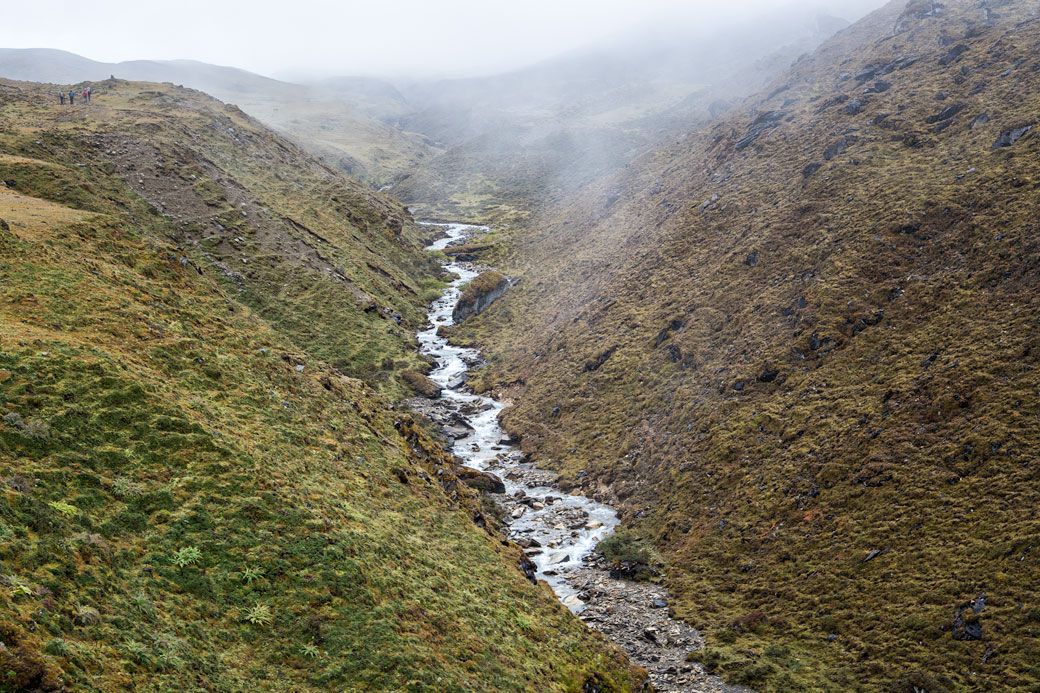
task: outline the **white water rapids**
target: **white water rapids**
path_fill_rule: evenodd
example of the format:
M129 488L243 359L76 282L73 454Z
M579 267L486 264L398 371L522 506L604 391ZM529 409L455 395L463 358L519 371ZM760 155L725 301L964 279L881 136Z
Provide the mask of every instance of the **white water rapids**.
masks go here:
M521 453L516 447L501 442L506 435L497 422L506 405L496 399L475 394L464 385L468 364L479 361L478 350L450 345L447 340L437 334L438 327L453 325L452 312L461 294L461 286L476 277L477 273L453 261L445 264L445 269L459 276L431 307L428 319L433 326L418 333L421 352L436 358L436 366L429 376L442 390L441 396L457 409L461 404L477 413L464 416L472 431L468 436L454 441L452 453L470 467L483 471L492 471L502 477L509 496L521 490L529 497L540 499L553 495L557 500L541 509L526 507L521 517L510 519L510 531L513 538L524 537L534 539L543 548L527 550L528 555L537 568L537 578L546 580L566 606L577 613L585 607L574 588L566 580L566 575L582 564L582 560L593 551L598 541L611 533L619 522L617 513L610 507L581 496L565 494L555 488L525 485L511 480L504 475L511 469L532 468L521 461ZM487 228L460 224L438 224L448 235L427 248L442 250L453 242ZM561 507L578 509L588 515L584 525L567 527L557 520Z

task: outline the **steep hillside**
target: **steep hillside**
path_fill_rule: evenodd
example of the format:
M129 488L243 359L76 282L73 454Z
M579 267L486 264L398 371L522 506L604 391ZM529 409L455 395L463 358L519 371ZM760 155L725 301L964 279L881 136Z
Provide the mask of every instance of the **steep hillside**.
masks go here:
M402 97L391 85L373 80L343 78L312 85L302 85L272 79L240 69L187 60L156 61L140 60L111 63L98 62L64 51L49 49L0 49L0 77L65 85L101 81L113 76L122 79L177 84L200 90L226 102L234 104L271 127L289 135L331 164L376 187L385 185L424 159L438 153L423 136L403 131L390 123L409 110Z
M188 89L113 81L95 85L94 103L61 109L44 86L0 81L0 525L0 691L159 690L632 690L642 677L520 570L521 553L495 533L483 500L457 481L452 460L412 420L347 372L357 371L392 393L398 386L378 378L414 360L406 331L421 314L420 283L432 273L410 219L399 206L323 166L236 110Z
M457 331L458 339L476 339L491 352L492 366L482 379L516 400L505 421L536 460L561 471L567 481L621 503L629 523L664 550L676 613L705 629L710 647L702 660L728 678L768 690L1034 690L1040 683L1040 613L1037 608L1040 479L1039 242L1034 212L1040 199L1040 21L1034 1L953 0L943 3L895 2L834 37L765 91L713 126L645 159L567 210L541 216L498 266L522 280L490 309Z
M107 211L111 203L92 195L98 171L119 181L150 205L141 214L164 217L176 231L171 240L197 254L201 266L217 269L225 286L272 325L350 376L360 377L395 395L402 392L392 372L419 365L413 332L425 319L420 277L438 272L436 264L423 256L417 228L400 205L305 155L297 146L267 130L233 106L225 106L197 92L165 86L143 87L117 79L93 84L96 94L90 106L60 107L48 97L41 102L14 101L5 106L6 120L21 127L8 141L9 153L62 165L60 169L46 169L18 159L0 162L0 177L16 190L28 190L59 203L75 202L93 211Z

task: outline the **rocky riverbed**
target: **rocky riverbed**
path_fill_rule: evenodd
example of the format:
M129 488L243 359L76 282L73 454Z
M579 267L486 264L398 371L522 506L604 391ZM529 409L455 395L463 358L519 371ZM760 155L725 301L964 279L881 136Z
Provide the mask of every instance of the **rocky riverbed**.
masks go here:
M522 547L536 568L535 578L547 581L562 602L591 628L600 631L626 651L634 663L647 668L655 691L744 691L706 673L699 664L687 662L688 653L703 646L697 630L669 616L667 592L660 586L617 579L594 547L618 526L618 514L607 505L560 490L551 471L538 469L524 459L514 441L499 427L498 418L506 404L493 398L475 394L464 385L468 369L483 362L478 351L450 345L437 328L453 324L452 313L464 284L489 268L454 260L445 267L459 277L431 307L429 324L418 336L423 352L435 358L437 366L428 377L441 388L439 397L410 399L405 405L427 417L440 431L460 464L492 476L480 477L506 517L510 538ZM441 249L470 237L483 228L456 224L440 225L446 235L430 247Z

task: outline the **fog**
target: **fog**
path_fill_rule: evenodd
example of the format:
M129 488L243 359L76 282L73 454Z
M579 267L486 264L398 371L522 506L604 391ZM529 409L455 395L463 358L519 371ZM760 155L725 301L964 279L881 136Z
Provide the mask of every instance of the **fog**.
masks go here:
M624 35L651 34L664 28L694 38L719 31L727 25L777 11L812 9L850 21L883 4L883 0L729 0L725 2L694 0L446 0L299 0L295 2L194 0L143 3L138 0L40 0L30 3L6 3L0 28L0 48L58 48L101 61L186 58L238 67L287 80L349 74L397 78L455 77L485 75L516 68Z

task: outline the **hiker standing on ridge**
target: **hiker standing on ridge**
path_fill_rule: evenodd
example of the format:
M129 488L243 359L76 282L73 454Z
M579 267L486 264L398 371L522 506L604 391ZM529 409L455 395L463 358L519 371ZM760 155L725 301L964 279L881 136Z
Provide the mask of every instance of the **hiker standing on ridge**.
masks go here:
M74 105L74 101L75 93L73 90L70 90L68 96L69 94L69 103L70 105Z
M85 90L86 98L88 104L91 100L92 91L91 87L87 87L86 92Z
M65 104L65 96L64 92L59 92L59 96L60 104L63 105Z

